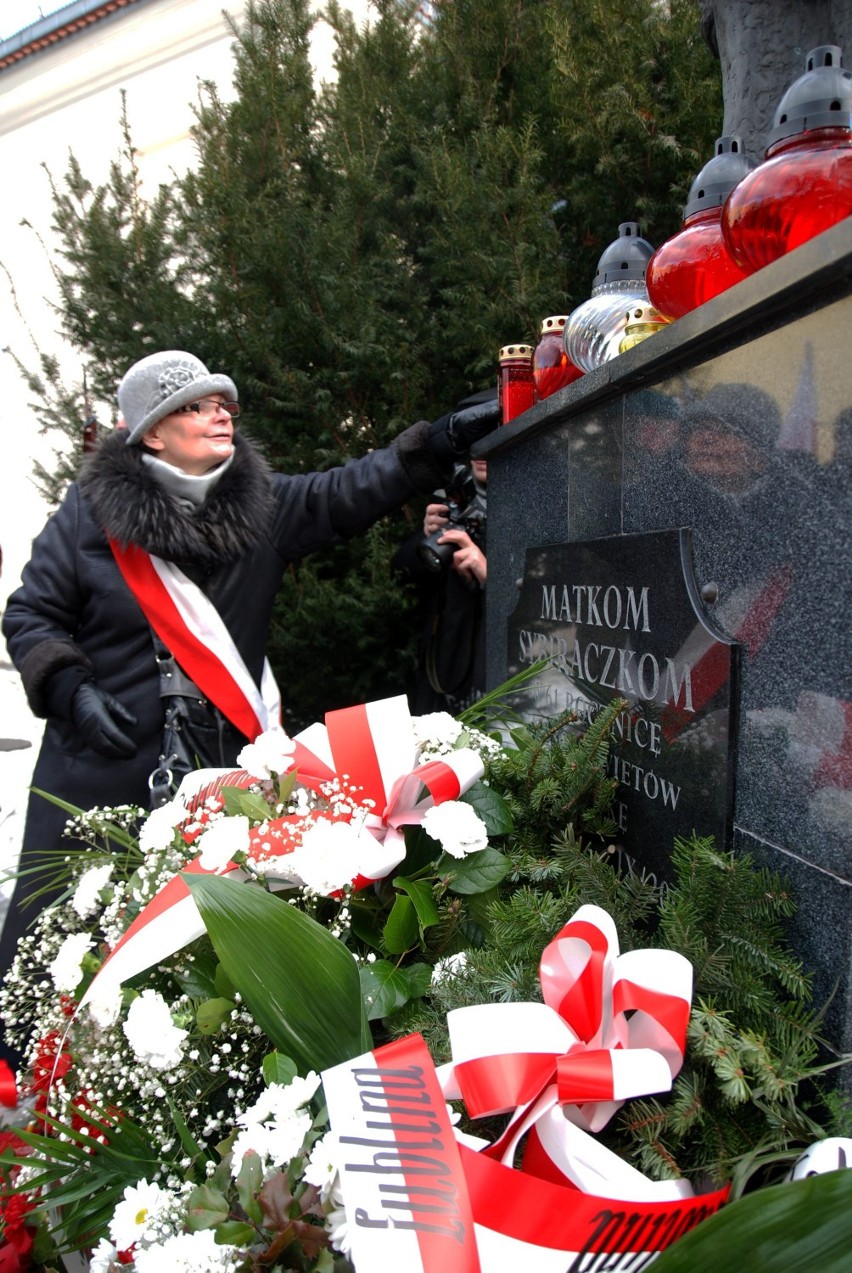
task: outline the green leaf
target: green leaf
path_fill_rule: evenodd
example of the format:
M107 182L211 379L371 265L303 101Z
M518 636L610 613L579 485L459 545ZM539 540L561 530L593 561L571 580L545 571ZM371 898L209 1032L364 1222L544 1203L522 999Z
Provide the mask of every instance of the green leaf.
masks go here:
M236 1220L225 1222L216 1226L214 1232L216 1243L220 1245L233 1245L238 1247L247 1246L256 1239L256 1231L252 1226L241 1221Z
M269 1085L276 1083L287 1086L298 1073L298 1068L292 1058L279 1052L272 1052L263 1057L262 1070L265 1083Z
M228 816L245 816L254 823L267 821L271 814L271 809L265 798L257 793L238 788L224 787L221 793L225 803L225 811Z
M190 889L221 962L258 1026L277 1048L293 1058L301 1072L320 1071L369 1050L371 1042L362 1004L357 968L351 954L326 929L288 903L258 887L211 875L203 876L188 873L182 876Z
M185 1120L171 1097L167 1095L166 1099L177 1131L184 1149L191 1159L201 1158L205 1152L193 1137Z
M225 1196L207 1184L202 1184L193 1190L188 1199L187 1212L187 1226L192 1232L215 1227L227 1220L230 1211Z
M350 927L352 932L362 941L377 952L383 951L382 937L382 920L384 916L384 912L378 909L375 904L364 904L358 900L358 895L354 895L350 903Z
M394 886L400 889L409 895L416 910L420 928L420 936L422 937L425 929L439 922L439 914L432 890L432 886L429 882L409 880L403 876L397 876L393 881Z
M241 1205L249 1220L258 1225L262 1220L262 1210L257 1200L257 1196L263 1183L263 1170L261 1158L256 1152L250 1151L243 1156L236 1182L238 1197Z
M361 966L360 971L362 990L369 1020L377 1020L390 1015L403 1006L415 995L412 989L412 981L406 969L398 968L388 961L379 960L371 964ZM418 973L414 984L420 984L421 978ZM413 967L420 968L420 964Z
M485 824L489 837L507 834L513 830L513 819L508 804L495 788L480 781L460 797L462 801L470 805Z
M383 931L383 944L386 951L392 954L401 954L408 950L418 942L419 928L417 913L411 898L406 895L397 895Z
M654 1264L654 1273L694 1273L698 1270L747 1268L749 1273L790 1273L794 1270L807 1270L813 1273L848 1273L852 1243L852 1172L849 1168L758 1190L730 1204L700 1224L661 1255Z
M215 997L224 992L217 986L217 971L220 966L207 938L203 938L191 945L192 960L181 960L179 969L174 974L177 981L188 997L194 1000L202 1000Z
M495 886L506 876L510 869L510 861L496 849L488 848L459 860L444 854L438 865L439 871L447 876L449 890L461 895L482 893Z
M199 1005L196 1012L196 1023L199 1030L203 1035L209 1035L217 1032L221 1026L230 1016L235 1006L234 1000L224 998L214 998L206 1000Z
M221 963L217 963L215 970L215 989L217 995L227 999L234 999L235 988L228 977Z
M408 877L416 874L437 860L440 854L440 844L429 836L421 826L405 826L403 830L406 848L406 856L400 864L400 874Z
M424 963L408 964L404 970L408 981L409 989L409 998L415 998L422 997L428 990L431 984L432 972L432 966Z

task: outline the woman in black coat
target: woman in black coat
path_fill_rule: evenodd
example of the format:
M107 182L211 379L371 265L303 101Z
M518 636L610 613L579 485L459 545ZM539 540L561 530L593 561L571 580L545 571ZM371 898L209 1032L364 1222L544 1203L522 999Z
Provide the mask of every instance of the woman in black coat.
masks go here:
M266 645L275 596L287 565L309 552L362 531L417 492L426 493L447 475L472 442L497 424L496 409L481 406L410 426L389 447L320 474L273 474L252 443L234 432L239 413L237 388L227 375L213 374L191 353L168 351L147 356L128 370L117 391L122 423L85 462L80 476L36 540L19 589L10 596L2 625L10 655L19 671L33 712L47 721L32 785L79 807L150 803L149 783L162 766L166 693L176 686L191 708L190 749L202 764L232 765L245 742L273 721L275 699L264 673ZM61 847L66 813L34 793L28 810L20 870L45 862L41 854ZM158 588L159 571L182 607L187 631L186 655L164 640L162 624L141 608L147 602L130 575L136 568ZM0 973L8 970L19 938L44 899L27 907L25 894L39 886L23 878L13 896L0 944Z

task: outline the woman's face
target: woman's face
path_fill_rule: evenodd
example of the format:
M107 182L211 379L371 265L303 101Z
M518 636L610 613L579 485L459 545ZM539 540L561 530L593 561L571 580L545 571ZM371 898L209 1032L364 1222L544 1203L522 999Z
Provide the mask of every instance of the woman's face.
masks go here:
M198 476L203 475L223 462L232 454L234 426L231 416L225 408L225 398L221 395L215 395L182 408L168 415L151 427L141 440L158 458L190 475Z

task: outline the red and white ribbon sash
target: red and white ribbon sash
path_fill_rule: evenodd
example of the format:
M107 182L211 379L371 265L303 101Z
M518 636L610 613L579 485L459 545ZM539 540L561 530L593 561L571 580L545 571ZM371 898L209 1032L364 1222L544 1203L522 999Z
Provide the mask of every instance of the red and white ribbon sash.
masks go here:
M436 1273L481 1273L472 1214L457 1143L433 1064L422 1037L412 1035L322 1072L322 1077L332 1130L339 1145L340 1178L355 1266L373 1273L397 1273L418 1269Z
M294 757L299 778L305 785L317 789L335 776L360 790L359 799L372 801L376 811L367 816L366 827L386 851L372 860L372 875L360 876L357 863L353 864L353 883L365 883L388 875L405 855L402 826L420 824L427 808L463 794L481 775L484 767L478 754L466 748L440 760L417 765L417 748L406 697L398 696L327 713L324 726L316 723L295 737ZM79 1005L113 991L131 977L177 952L205 932L204 923L180 873L174 875L142 910L107 957ZM249 787L256 779L244 770L202 770L186 776L174 802L185 807L188 816L202 808L206 800L220 793L222 786ZM217 873L246 879L233 860ZM207 874L197 859L192 859L181 870ZM277 886L284 887L291 880L282 869ZM269 827L286 819L270 820ZM268 830L250 836L270 834Z
M253 740L265 730L280 727L281 715L280 695L269 662L265 660L261 688L257 686L219 613L202 591L176 566L144 551L136 545L121 546L116 540L109 540L110 547L123 577L152 627L184 671L205 695L247 739Z
M454 1139L433 1064L421 1036L412 1035L323 1072L322 1078L332 1131L339 1145L337 1158L354 1264L376 1273L505 1273L506 1269L533 1270L537 1273L583 1273L594 1268L633 1273L652 1261L658 1253L721 1206L729 1189L694 1198L689 1187L650 1181L577 1128L571 1128L592 1167L597 1167L597 1191L583 1191L562 1179L551 1179L509 1167ZM612 1159L623 1169L613 1175Z

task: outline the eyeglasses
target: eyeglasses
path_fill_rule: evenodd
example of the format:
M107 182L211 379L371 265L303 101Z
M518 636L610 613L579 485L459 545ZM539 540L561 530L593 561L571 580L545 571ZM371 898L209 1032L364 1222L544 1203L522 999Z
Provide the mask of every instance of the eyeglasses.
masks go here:
M182 413L195 412L203 416L213 415L223 410L233 419L239 418L240 412L239 403L230 401L224 402L209 398L204 398L197 401L186 404L178 409L176 413Z

